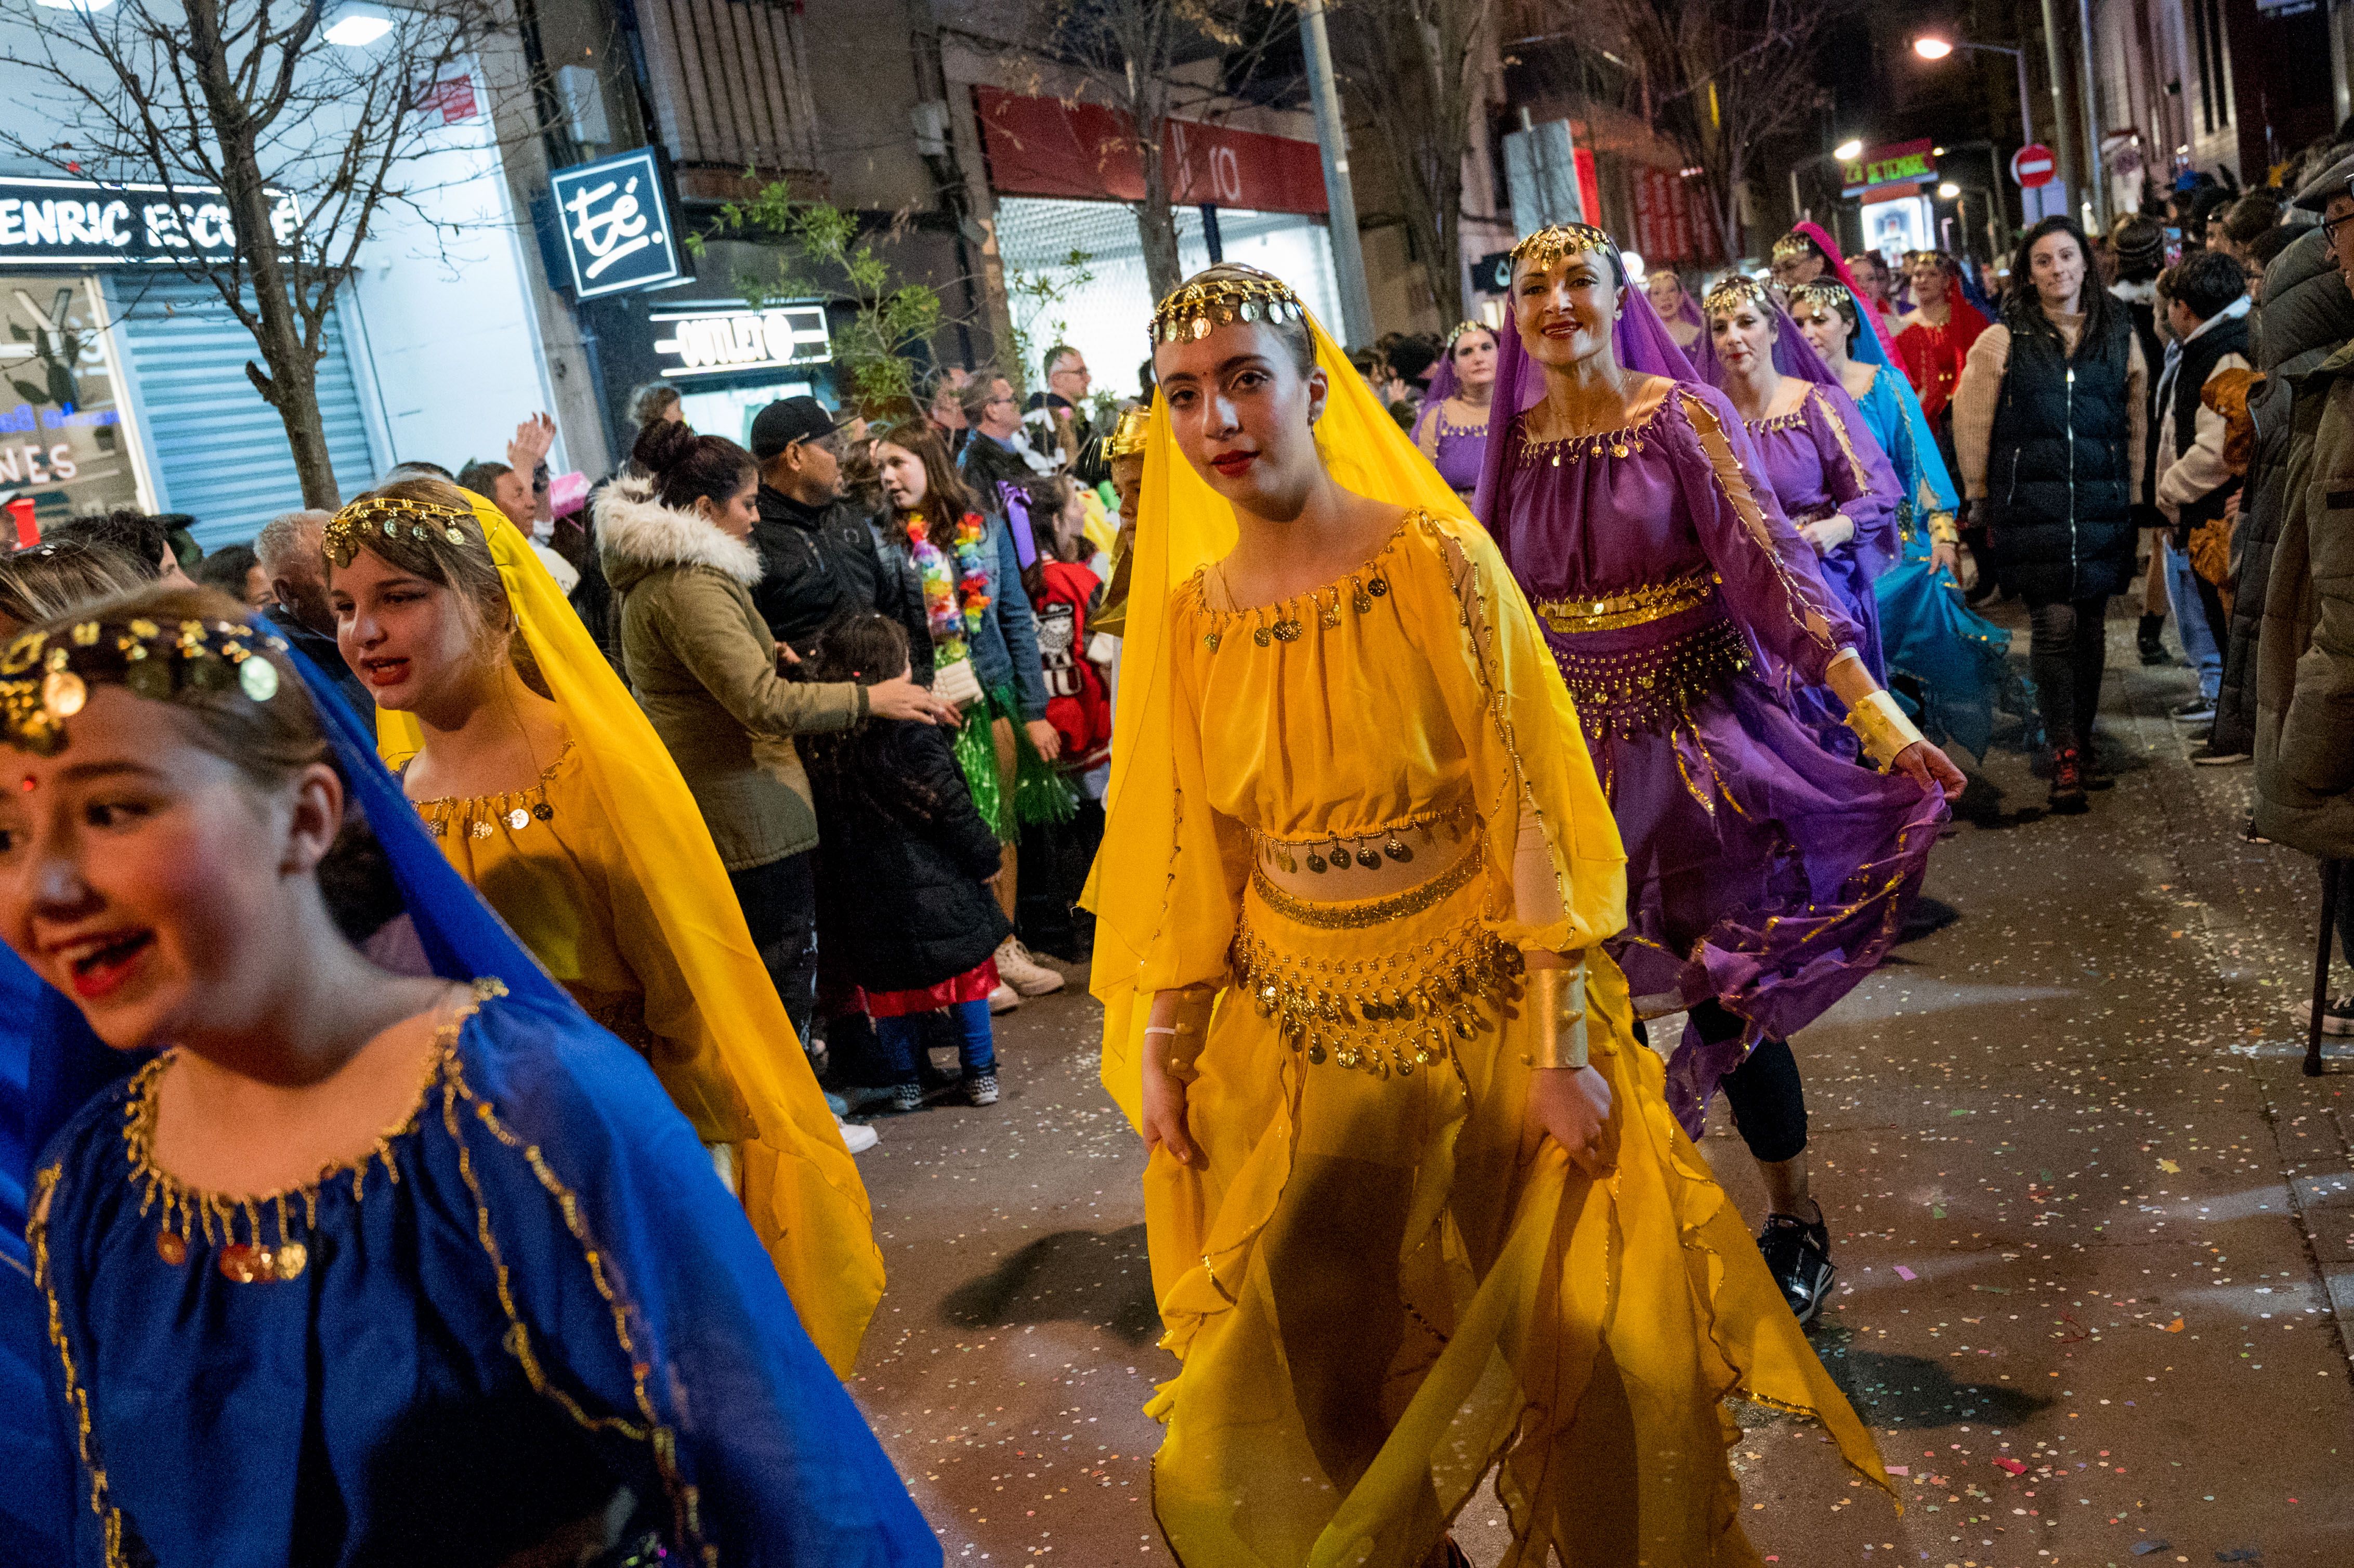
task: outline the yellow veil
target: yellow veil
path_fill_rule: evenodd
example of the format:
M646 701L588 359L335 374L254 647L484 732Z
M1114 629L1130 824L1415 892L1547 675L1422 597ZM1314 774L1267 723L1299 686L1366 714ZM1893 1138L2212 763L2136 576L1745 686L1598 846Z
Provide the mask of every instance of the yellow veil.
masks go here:
M701 812L665 747L520 532L487 499L467 493L502 577L520 632L545 677L588 779L695 1000L701 1029L742 1096L758 1135L743 1149L743 1204L815 1345L839 1376L848 1377L885 1279L864 1188L751 937ZM378 751L396 767L421 748L421 734L408 714L378 709Z
M1233 508L1187 463L1173 443L1165 400L1157 392L1151 406L1136 532L1129 558L1130 576L1106 810L1107 830L1082 902L1098 915L1090 987L1106 1010L1101 1081L1134 1125L1140 1123L1140 1053L1151 1000L1136 995L1136 978L1160 923L1177 825L1167 806L1176 791L1166 601L1196 569L1230 553L1238 536ZM1446 516L1463 517L1463 503L1384 408L1334 341L1311 316L1305 318L1330 388L1315 435L1327 470L1342 487Z

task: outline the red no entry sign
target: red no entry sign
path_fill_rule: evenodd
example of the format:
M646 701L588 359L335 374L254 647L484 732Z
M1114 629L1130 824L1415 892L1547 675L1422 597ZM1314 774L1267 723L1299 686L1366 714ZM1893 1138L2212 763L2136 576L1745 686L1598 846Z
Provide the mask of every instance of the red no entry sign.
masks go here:
M2029 143L2019 150L2010 160L2009 169L2015 182L2022 188L2032 189L2051 183L2055 175L2055 158L2050 147L2040 143Z

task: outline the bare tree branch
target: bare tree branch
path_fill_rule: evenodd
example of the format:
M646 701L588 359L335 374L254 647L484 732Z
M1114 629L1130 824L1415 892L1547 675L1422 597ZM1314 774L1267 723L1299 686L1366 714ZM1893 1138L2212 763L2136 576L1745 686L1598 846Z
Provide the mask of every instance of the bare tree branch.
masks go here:
M396 207L432 224L420 201L431 188L411 181L440 125L431 90L504 26L498 0L408 0L385 13L388 32L365 48L345 48L327 41L322 6L301 0L121 0L101 9L56 9L24 0L0 0L7 37L0 61L64 132L62 142L0 132L0 147L102 185L160 185L188 241L171 257L180 274L208 283L257 346L246 376L283 422L307 505L334 507L340 500L315 388L335 302L368 240ZM234 240L225 247L196 244L187 233L218 211Z

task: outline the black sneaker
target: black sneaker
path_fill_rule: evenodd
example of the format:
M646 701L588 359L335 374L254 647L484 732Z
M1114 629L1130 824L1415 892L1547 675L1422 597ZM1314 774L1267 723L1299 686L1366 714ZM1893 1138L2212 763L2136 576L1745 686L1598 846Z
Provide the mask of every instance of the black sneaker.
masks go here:
M2160 630L2164 623L2165 617L2144 614L2139 620L2137 640L2140 662L2147 667L2165 665L2172 662L2160 638Z
M2211 723L2215 715L2215 699L2200 696L2169 709L2169 715L2176 723L2189 725Z
M2114 788L2115 781L2101 762L2097 746L2091 736L2081 737L2076 748L2083 788L2089 791L2105 790Z
M891 1090L890 1107L893 1111L903 1114L916 1112L923 1107L925 1091L920 1082L895 1084Z
M1819 1221L1812 1224L1787 1214L1771 1213L1757 1241L1767 1268L1801 1327L1811 1324L1819 1315L1837 1269L1829 1255L1827 1226Z
M2086 796L2080 752L2073 747L2059 747L2053 752L2052 768L2047 800L2048 808L2056 814L2080 814L2089 810L2089 801Z
M991 1106L997 1103L1000 1097L997 1079L994 1073L975 1075L965 1080L965 1097L969 1105L977 1107Z

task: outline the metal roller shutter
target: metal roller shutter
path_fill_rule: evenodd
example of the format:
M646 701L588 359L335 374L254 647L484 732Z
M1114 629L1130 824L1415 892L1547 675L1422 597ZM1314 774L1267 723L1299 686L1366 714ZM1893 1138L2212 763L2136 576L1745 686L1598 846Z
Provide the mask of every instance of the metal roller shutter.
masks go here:
M282 420L254 389L243 368L259 348L207 282L143 273L108 279L109 307L160 509L196 516L196 536L206 547L250 539L271 516L302 504ZM337 484L347 498L372 483L375 469L366 424L339 321L330 317L326 354L318 366L317 393Z

